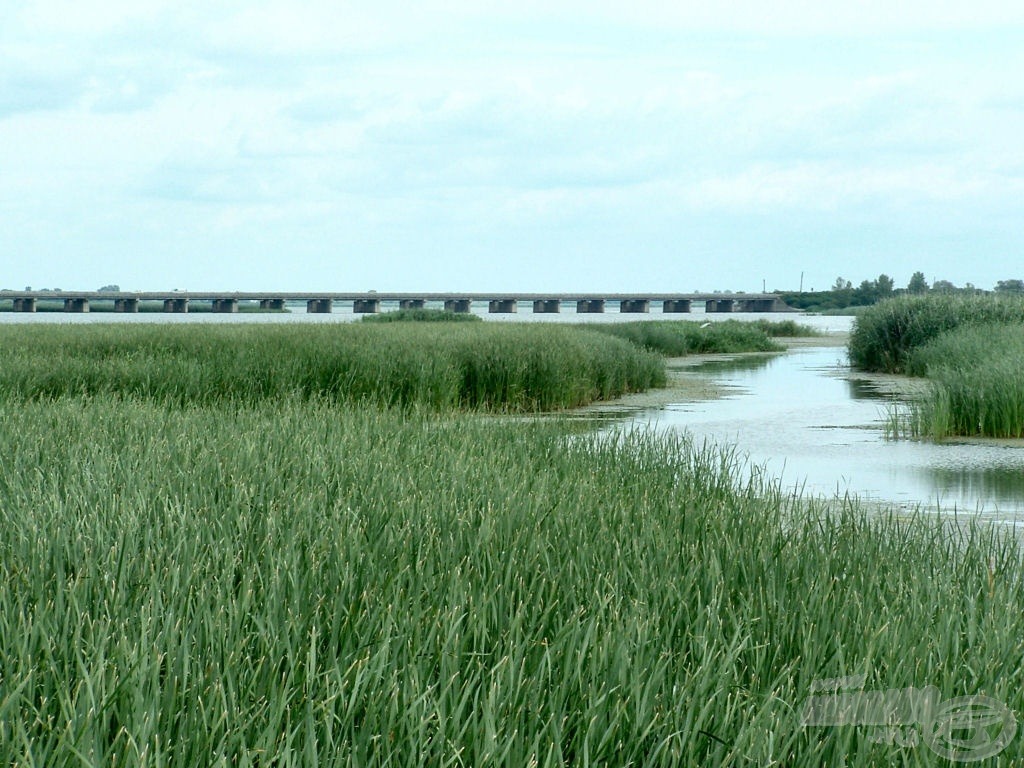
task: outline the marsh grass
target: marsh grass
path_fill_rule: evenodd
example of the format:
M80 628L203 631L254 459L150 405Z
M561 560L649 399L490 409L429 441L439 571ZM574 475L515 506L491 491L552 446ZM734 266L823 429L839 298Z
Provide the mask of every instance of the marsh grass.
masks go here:
M683 356L691 354L782 351L784 347L772 339L772 335L808 335L796 324L786 320L779 327L766 320L754 323L731 320L703 323L693 321L667 320L625 322L579 325L578 327L628 340L638 346L670 357Z
M0 369L0 398L10 400L110 393L177 403L253 402L294 395L368 404L529 411L567 408L664 384L665 376L662 359L625 341L582 329L544 325L415 323L355 324L320 326L227 325L198 327L98 325L66 327L24 326L0 328L4 364Z
M1006 323L1017 324L1024 322L1024 299L1017 297L929 295L925 296L904 296L880 302L858 314L850 337L849 350L851 365L864 370L894 373L904 373L911 352L947 332L962 326Z
M794 499L756 472L746 480L732 455L694 447L683 438L631 432L606 440L561 423L510 423L414 410L366 409L315 398L177 407L147 399L98 396L0 404L7 440L0 475L0 764L21 766L576 765L931 765L932 753L875 743L867 727L800 727L800 709L814 680L866 672L868 689L936 685L945 698L983 692L1020 711L1024 703L1024 604L1019 546L978 525L951 528L927 516L871 515L850 501L830 507ZM1020 755L1017 742L1001 757Z
M912 401L903 411L910 435L938 438L954 435L1024 438L1024 324L964 326L940 336L911 352L907 365L908 374L928 377L931 386L923 396Z
M490 419L457 411L487 402L540 404L540 390L574 391L564 370L582 373L588 393L635 377L660 358L617 338L570 328L491 330L490 324L409 324L271 330L265 327L0 329L0 417L5 439L0 468L0 764L22 766L244 766L883 765L931 765L931 752L880 744L869 727L802 727L800 713L813 681L864 672L868 690L935 685L945 698L985 693L1019 712L1024 705L1024 589L1019 542L981 525L868 510L849 499L832 504L796 498L730 453L693 446L685 437L637 431L598 435L565 420ZM1001 757L1021 756L1017 741Z
M371 323L412 322L482 322L482 318L472 313L460 313L437 309L422 309L397 310L364 315L360 322Z
M893 406L887 418L888 435L939 438L955 435L1006 438L1024 438L1024 299L993 296L958 297L935 295L923 297L904 297L880 303L866 310L856 321L849 345L851 363L856 367L927 377L930 389L904 406Z

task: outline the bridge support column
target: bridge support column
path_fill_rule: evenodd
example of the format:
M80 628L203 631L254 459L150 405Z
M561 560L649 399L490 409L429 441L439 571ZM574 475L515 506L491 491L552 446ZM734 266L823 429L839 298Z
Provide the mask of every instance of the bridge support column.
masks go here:
M353 303L353 313L378 313L380 310L380 299L356 299Z
M444 301L444 310L457 313L469 313L471 310L472 299L449 299Z
M36 298L15 298L13 301L13 308L15 312L26 312L33 313L37 311L36 302Z
M603 313L605 310L605 301L602 299L586 299L577 301L576 310L577 313Z
M188 313L189 301L187 298L169 298L164 300L163 305L163 311L167 313Z
M533 301L533 313L560 313L560 300L556 299L542 299Z
M676 300L664 300L662 310L664 314L673 313L689 313L691 310L691 300L678 299Z
M121 299L115 299L114 306L115 312L124 313L138 313L139 309L139 302L137 298L123 298Z
M706 302L705 309L706 313L730 313L734 311L734 299L719 299L717 300L709 300Z
M212 311L215 313L238 313L238 303L237 299L229 298L223 298L221 299L214 299L212 302Z
M424 309L426 305L426 301L423 299L401 299L399 302L399 310L407 310Z
M331 313L333 310L333 303L331 299L311 299L307 301L307 313Z
M66 298L64 301L63 311L71 313L88 313L90 309L88 300L83 298Z
M758 313L775 311L775 299L751 299L742 301L740 306L742 312Z
M649 300L645 299L620 300L620 313L649 313Z
M261 310L280 311L285 310L285 300L278 298L270 298L266 299L260 299L259 306Z
M489 301L488 309L489 313L517 313L517 301L513 299L494 299Z

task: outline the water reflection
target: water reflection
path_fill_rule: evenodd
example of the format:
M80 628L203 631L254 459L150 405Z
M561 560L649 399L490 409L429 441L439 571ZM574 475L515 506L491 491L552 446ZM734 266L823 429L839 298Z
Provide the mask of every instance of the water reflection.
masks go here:
M749 372L761 370L771 365L776 359L780 357L780 353L764 353L766 354L748 355L719 359L707 360L689 368L691 372L701 374L715 374Z
M1024 515L1024 443L939 443L885 440L884 427L886 403L895 397L867 378L851 376L843 348L800 349L783 355L716 361L693 367L691 375L706 376L732 395L721 400L681 403L637 413L631 420L658 428L688 430L696 439L732 445L747 455L752 465L760 465L780 477L787 488L804 487L806 492L831 496L849 493L884 502L970 512L979 511L1001 520Z
M891 394L881 391L878 386L877 382L866 379L852 378L846 378L850 398L854 400L882 400L891 401L893 398Z

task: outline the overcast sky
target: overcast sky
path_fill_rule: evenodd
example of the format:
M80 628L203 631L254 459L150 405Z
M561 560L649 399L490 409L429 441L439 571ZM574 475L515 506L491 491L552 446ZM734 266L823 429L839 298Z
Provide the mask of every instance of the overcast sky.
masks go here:
M795 289L828 288L839 275L858 283L886 271L904 286L912 273L991 288L998 279L1024 276L1024 3L995 0L950 3L936 0L657 2L431 0L354 2L134 0L1 0L0 5L0 287L88 289L115 282L125 289L656 291Z

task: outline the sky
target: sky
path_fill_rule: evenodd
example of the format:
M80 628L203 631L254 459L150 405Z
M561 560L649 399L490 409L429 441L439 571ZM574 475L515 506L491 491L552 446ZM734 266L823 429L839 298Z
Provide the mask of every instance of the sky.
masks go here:
M536 291L684 292L828 289L839 276L856 283L886 273L904 286L912 274L985 288L1024 272L1024 2L927 0L658 2L433 0L419 2L319 0L3 0L0 4L0 286L88 290L115 283L125 290Z

